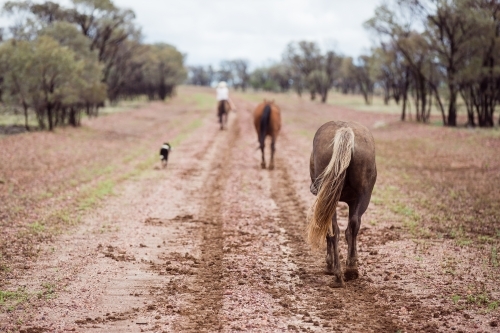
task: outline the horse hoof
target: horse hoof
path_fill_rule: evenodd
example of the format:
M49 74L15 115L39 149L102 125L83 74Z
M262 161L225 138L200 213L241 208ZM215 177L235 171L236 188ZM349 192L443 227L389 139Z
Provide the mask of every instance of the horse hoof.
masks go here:
M358 279L359 275L358 268L356 267L347 267L344 273L344 277L346 281L348 281Z
M273 170L274 169L274 165L270 164L272 165L269 165L269 170Z
M343 277L336 277L335 279L330 285L331 288L344 288L345 286L345 284L342 278Z
M261 167L262 169L266 169L266 167L265 163L261 163Z

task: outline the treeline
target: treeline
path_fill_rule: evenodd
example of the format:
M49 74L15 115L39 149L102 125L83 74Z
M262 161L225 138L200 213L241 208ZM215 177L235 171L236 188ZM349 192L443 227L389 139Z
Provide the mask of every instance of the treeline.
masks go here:
M150 45L142 43L140 30L134 23L135 15L133 11L115 6L111 0L72 0L72 8L67 8L53 2L36 3L29 1L5 2L2 14L17 17L16 23L8 29L8 38L2 37L0 45L0 103L23 108L26 126L29 130L28 116L34 111L39 128L52 130L56 126L70 125L79 126L83 112L90 116L97 116L100 108L108 98L111 102L146 94L150 99L164 99L172 94L176 85L185 81L184 56L175 47L165 44Z
M380 48L383 52L378 56L383 69L380 78L388 87L389 94L400 93L405 100L410 92L415 100L418 120L428 122L432 105L437 105L445 125L457 126L457 102L459 94L465 102L468 126L494 127L494 111L500 100L500 2L495 0L398 0L393 6L385 5L378 7L373 18L365 23L365 27L381 36L383 41ZM405 117L404 103L402 117Z
M314 100L318 95L324 103L327 98L328 91L333 88L344 93L361 93L368 105L376 92L382 94L386 104L392 99L401 106L401 119L406 120L411 99L417 121L428 123L433 108L441 114L443 125L457 126L459 101L464 101L468 126L493 127L495 111L500 102L500 2L496 0L394 0L377 7L373 17L364 24L365 28L374 34L381 42L367 54L356 58L341 55L332 51L322 52L317 43L304 41L290 43L283 53L282 60L274 65L256 69L245 76L248 80L245 86L272 91L285 91L293 89L300 95L307 91ZM231 73L240 83L244 80L233 67ZM213 78L218 78L218 72L212 70ZM191 77L196 77L191 70Z
M293 89L300 95L308 93L313 101L319 96L322 102L326 102L329 90L335 88L344 93L363 93L366 98L366 102L370 104L370 96L373 92L373 82L369 81L371 77L367 62L367 57L361 57L356 61L351 57L343 56L331 50L322 52L318 44L314 42L302 41L289 43L284 51L282 60L270 66L256 68L250 73L248 61L239 59L222 62L217 71L211 66L194 66L189 68L188 83L196 85L210 85L214 82L224 80L237 89L244 89L251 87L256 90L262 90L280 92L285 92Z
M188 82L189 84L205 86L209 86L216 81L224 81L236 89L241 89L245 91L249 85L249 61L242 59L234 59L236 60L224 61L221 62L218 70L215 70L211 65L207 66L189 66Z

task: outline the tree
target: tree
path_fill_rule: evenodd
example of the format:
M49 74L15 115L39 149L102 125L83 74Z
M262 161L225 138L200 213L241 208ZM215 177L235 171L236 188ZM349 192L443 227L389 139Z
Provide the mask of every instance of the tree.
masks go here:
M398 5L394 10L390 8L388 4L380 5L375 12L375 16L364 24L365 27L390 40L390 44L397 50L397 55L404 57L405 77L410 79L407 86L404 83L404 93L408 88L413 89L416 105L416 117L417 121L426 122L429 118L431 104L428 97L430 93L434 93L439 104L445 121L444 110L439 94L438 86L436 83L437 75L431 71L436 67L431 64L433 57L429 44L424 34L417 32L414 27L415 23L415 7L403 1L398 1ZM406 103L403 103L401 119L404 120L406 116ZM404 101L406 101L405 95L403 95Z
M145 45L141 43L140 31L134 24L135 15L132 11L119 8L110 0L72 0L73 8L68 8L50 1L35 3L28 1L12 1L4 4L3 11L10 15L22 14L22 18L10 30L11 39L0 44L0 97L16 106L22 105L25 112L26 127L28 123L28 110L34 109L40 128L48 127L51 131L54 127L69 124L76 126L80 125L81 113L85 110L88 116L97 116L99 108L108 96L111 101L146 93L151 99L159 98L164 99L173 94L174 87L185 80L184 55L168 44Z
M202 86L210 86L210 85L214 79L213 74L214 76L213 70L210 65L206 68L203 66L190 66L188 69L189 73L188 77L188 81L190 84Z
M6 101L16 105L22 105L24 113L25 123L25 129L30 130L28 122L28 110L31 106L31 102L29 97L31 88L29 78L29 67L33 59L33 53L30 43L26 41L14 41L12 40L0 45L0 75L3 79L2 86L2 91L5 96L2 96Z
M164 100L167 96L171 96L175 86L183 82L186 78L187 74L184 65L185 56L174 47L167 44L156 44L152 46L152 51L156 53L158 57L158 94L161 100Z
M500 101L500 3L493 1L470 0L463 3L471 9L470 20L474 20L478 34L481 38L472 38L469 42L468 48L474 51L467 58L465 68L460 72L459 81L459 87L460 93L465 102L467 110L469 126L476 126L475 114L477 117L477 124L482 127L490 127L494 126L494 120L493 118L496 106Z
M59 43L49 36L41 36L33 42L34 49L33 60L28 68L30 75L29 79L32 93L31 92L32 105L34 106L41 129L46 127L45 118L47 119L48 130L53 130L56 125L57 112L62 109L63 104L69 104L73 103L78 99L77 93L83 84L81 77L84 67L83 61L76 60L75 53L67 47L62 47Z
M311 81L308 80L310 73L321 68L321 52L319 47L316 42L301 41L299 42L293 42L288 44L282 58L286 64L291 67L294 74L293 81L297 91L300 95L305 84L308 89L309 89L311 100L315 99L317 91L315 86L311 85Z
M467 60L473 50L469 49L469 44L478 34L478 26L475 21L469 16L472 14L465 1L457 0L434 0L436 10L430 14L428 10L422 9L427 17L427 22L428 35L430 40L429 44L439 57L439 65L444 69L449 95L447 126L457 126L457 99L459 88L459 73L467 67ZM424 9L423 3L416 2L414 5Z
M228 83L229 85L233 85L233 80L234 78L233 67L230 60L225 60L220 63L219 70L217 71L217 75L218 81L224 81Z
M340 75L337 85L340 89L342 94L347 94L350 92L354 93L356 90L356 79L354 76L355 67L354 66L352 57L343 57L341 61L340 68Z
M81 34L75 26L67 22L55 22L55 23L41 30L39 34L49 36L58 41L60 45L70 48L75 54L75 60L82 61L84 67L82 73L80 90L73 95L78 97L74 102L63 106L69 110L69 123L74 126L80 125L80 113L82 108L84 108L88 116L97 115L99 105L103 104L106 97L106 85L102 82L102 73L103 67L99 60L96 52L90 49L90 40Z
M372 62L371 56L363 55L358 58L358 64L354 65L353 70L353 76L364 98L367 105L371 104L374 88L374 81L372 78Z
M248 61L246 60L240 59L237 59L230 61L230 66L232 67L232 71L233 83L235 87L236 88L240 87L243 91L245 91L247 86L249 83L250 76L248 72Z

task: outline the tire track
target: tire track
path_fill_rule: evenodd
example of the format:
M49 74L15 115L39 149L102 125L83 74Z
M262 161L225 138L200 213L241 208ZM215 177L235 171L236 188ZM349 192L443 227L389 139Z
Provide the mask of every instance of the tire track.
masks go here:
M231 170L231 163L232 151L240 135L239 123L233 114L229 122L229 131L219 133L223 138L217 142L217 151L213 157L210 169L211 171L208 181L205 187L200 190L208 195L202 204L204 210L200 215L200 224L202 237L200 265L196 273L196 278L190 290L190 301L180 310L184 320L177 327L183 331L213 331L222 329L222 325L219 319L219 314L222 307L222 296L224 287L223 246L223 225L221 212L223 203L221 199Z
M333 278L325 273L325 264L323 256L310 250L305 242L306 209L290 185L292 180L288 172L289 168L284 159L278 158L279 166L277 172L273 174L272 196L280 209L280 226L285 229L292 255L292 262L297 268L292 274L297 275L302 282L297 284L295 293L300 299L291 312L297 317L301 316L302 326L315 330L313 327L332 327L337 330L386 332L397 331L398 327L391 316L387 315L388 308L381 306L374 306L377 302L376 296L377 292L369 286L365 278L361 277L357 280L348 282L345 289L334 289L329 286Z

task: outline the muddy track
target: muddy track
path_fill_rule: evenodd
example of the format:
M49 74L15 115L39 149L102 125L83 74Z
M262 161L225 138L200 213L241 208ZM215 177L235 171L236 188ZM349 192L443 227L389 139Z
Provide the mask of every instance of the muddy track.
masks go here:
M239 137L239 123L235 121L230 121L228 130L219 133L220 138L212 149L216 150L210 168L211 172L205 186L199 190L207 195L202 205L199 224L202 237L202 241L200 245L201 256L199 260L200 266L197 270L194 284L191 289L193 295L188 303L180 310L185 319L177 326L184 331L191 330L195 332L220 330L222 326L219 320L219 316L222 305L222 297L224 289L223 244L222 205L221 198L231 171L232 152Z
M291 185L293 180L288 173L289 167L283 157L277 160L279 167L273 172L257 169L256 165L246 166L251 170L245 174L260 175L260 183L249 189L249 197L263 196L268 206L263 206L264 212L249 211L247 215L242 206L252 206L239 191L237 211L230 198L232 192L230 184L245 180L243 163L253 163L252 159L237 156L238 148L245 144L239 134L241 127L249 143L253 135L250 117L251 107L247 106L247 111L239 115L232 124L228 139L229 145L220 147L212 162L210 180L206 186L207 196L202 204L205 210L200 216L200 227L203 237L201 245L201 259L194 259L200 264L189 291L188 301L180 310L183 319L174 327L184 331L208 331L250 329L264 329L259 323L264 322L275 329L310 331L323 330L330 327L337 330L371 331L396 331L397 327L385 306L375 306L377 293L364 278L348 284L348 288L339 290L330 288L331 276L325 275L323 255L311 252L304 241L304 233L307 207L301 202ZM270 306L268 311L253 309L245 314L254 315L254 321L239 317L235 312L245 312L245 307L260 306L267 301ZM241 220L251 214L255 217L250 224ZM261 248L252 246L262 242L263 237L268 238ZM233 301L243 309L236 310ZM268 312L269 317L259 315ZM244 289L255 288L253 292Z
M263 332L290 331L314 332L333 331L351 332L446 331L453 323L447 324L446 311L432 294L427 294L407 276L418 270L394 261L394 242L405 236L389 221L373 224L367 223L381 212L371 205L360 230L359 252L360 278L346 283L346 288L331 288L332 276L326 274L325 253L311 250L305 241L307 213L313 198L309 191L306 151L311 148L285 129L278 140L276 166L274 171L262 169L252 117L254 104L235 99L239 111L230 115L228 129L220 132L214 118L203 118L201 126L173 150L168 168L151 170L122 184L104 204L86 217L74 232L51 244L53 250L40 259L32 270L33 274L17 282L31 291L53 282L55 292L42 298L25 312L17 311L0 318L12 321L11 330L20 319L28 326L20 327L20 331L81 332L230 332L240 331ZM338 212L340 229L346 229L347 207L339 205ZM346 243L341 240L341 254L346 255ZM444 320L444 326L439 326L437 320Z
M302 326L312 322L314 326L332 327L336 330L388 332L397 331L397 326L389 315L385 306L376 306L376 290L370 287L365 277L347 283L346 288L334 289L330 287L333 277L326 274L326 265L323 254L311 253L304 240L307 207L299 200L294 190L290 185L293 180L288 173L285 160L281 158L277 160L281 166L273 175L273 191L272 196L280 209L280 226L285 229L289 241L288 245L291 249L291 260L296 269L290 273L299 277L300 283L296 285L295 294L300 295L300 301L291 309L293 314L301 318Z

